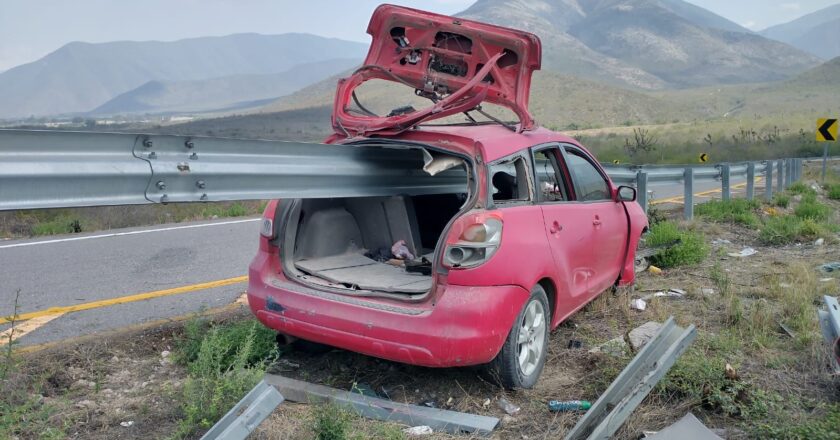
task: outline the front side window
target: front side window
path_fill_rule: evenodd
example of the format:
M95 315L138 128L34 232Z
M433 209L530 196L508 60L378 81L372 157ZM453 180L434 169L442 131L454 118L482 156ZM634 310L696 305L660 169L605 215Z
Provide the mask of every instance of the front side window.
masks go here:
M595 166L581 152L574 149L566 148L566 154L567 164L574 179L577 201L590 201L607 200L611 199L609 186L607 182Z

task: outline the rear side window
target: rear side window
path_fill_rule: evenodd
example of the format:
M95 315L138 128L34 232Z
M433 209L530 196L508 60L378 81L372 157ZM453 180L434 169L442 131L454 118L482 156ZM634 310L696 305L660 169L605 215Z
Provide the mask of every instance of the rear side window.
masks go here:
M530 200L530 192L528 183L527 166L524 159L521 157L495 164L489 166L491 180L492 198L494 202L507 202L526 201Z
M566 160L574 181L577 198L578 201L587 201L610 200L610 195L609 186L607 182L598 170L582 153L577 150L566 148Z
M549 202L564 201L568 200L566 188L563 183L562 172L559 165L558 156L559 150L556 148L548 148L534 152L535 179L538 183L538 192L540 195L540 201Z

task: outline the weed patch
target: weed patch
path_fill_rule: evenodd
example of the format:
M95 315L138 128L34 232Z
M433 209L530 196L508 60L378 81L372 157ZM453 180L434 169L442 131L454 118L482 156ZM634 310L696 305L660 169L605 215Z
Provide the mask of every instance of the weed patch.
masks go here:
M830 207L826 205L818 203L813 197L809 197L804 195L802 201L794 210L795 216L802 219L809 219L817 221L826 221L829 217L831 213Z
M678 243L655 256L651 258L652 263L658 266L666 268L696 264L702 261L708 254L708 247L705 243L702 235L696 232L682 229L672 222L661 222L652 226L646 238L647 244L652 247Z
M204 327L204 323L190 323L186 338L182 340L178 348L178 359L187 365L189 374L179 398L182 418L173 437L177 439L188 438L200 430L209 428L246 394L260 379L271 356L275 353L273 332L264 328L258 321L248 320L225 325ZM203 336L198 338L199 331Z
M756 200L736 199L732 199L728 201L713 200L696 206L695 211L697 215L708 219L715 222L729 222L741 224L748 226L755 226L760 223L755 211L760 207L760 203Z
M826 186L826 195L829 199L834 200L840 200L840 184L829 184L827 185Z
M790 205L790 195L783 193L776 193L773 197L772 204L777 207L786 208Z

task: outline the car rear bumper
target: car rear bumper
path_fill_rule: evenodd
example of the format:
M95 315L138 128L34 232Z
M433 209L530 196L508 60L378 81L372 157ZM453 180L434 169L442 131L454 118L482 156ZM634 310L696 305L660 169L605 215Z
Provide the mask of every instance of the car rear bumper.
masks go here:
M259 320L268 327L292 336L394 361L430 367L445 367L475 365L489 362L498 354L515 318L530 295L528 291L518 286L496 286L482 287L438 285L427 301L419 305L395 300L354 297L310 288L286 279L280 271L278 258L261 249L250 266L248 296L250 307Z

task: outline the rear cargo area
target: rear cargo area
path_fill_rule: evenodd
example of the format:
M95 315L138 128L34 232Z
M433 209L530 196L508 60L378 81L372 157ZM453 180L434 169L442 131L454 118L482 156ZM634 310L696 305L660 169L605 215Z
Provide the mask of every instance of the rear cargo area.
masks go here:
M316 285L358 291L377 291L397 293L422 294L431 288L435 246L449 222L467 201L467 192L462 193L409 196L371 197L300 200L292 211L286 225L286 244L291 246L284 255L286 267L298 280Z

